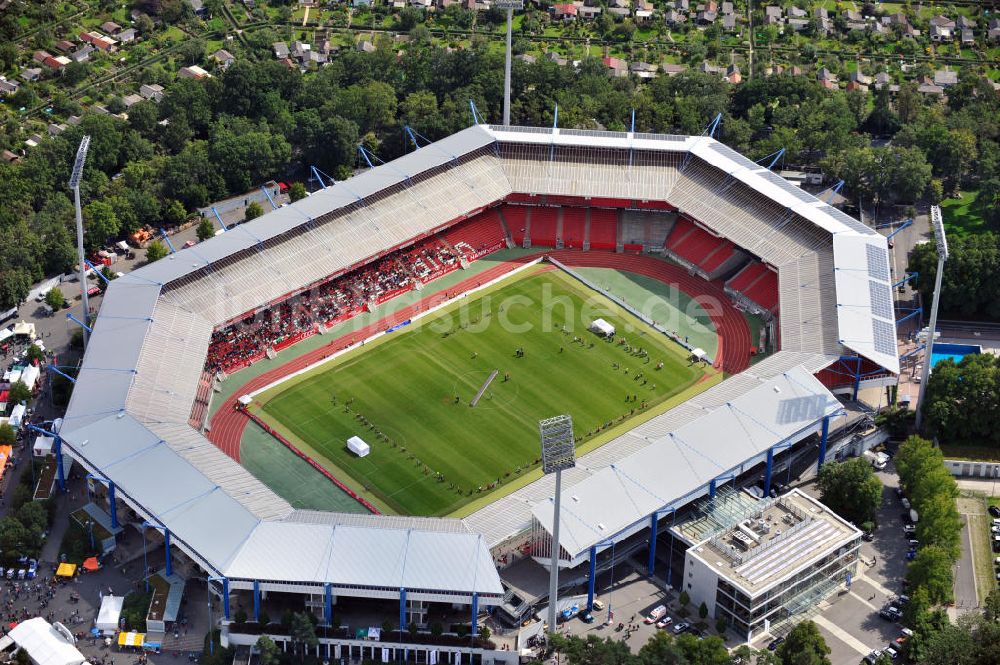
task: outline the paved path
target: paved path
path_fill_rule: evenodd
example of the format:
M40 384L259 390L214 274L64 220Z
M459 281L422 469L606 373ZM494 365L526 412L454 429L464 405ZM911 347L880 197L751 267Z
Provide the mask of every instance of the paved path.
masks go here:
M955 606L965 611L970 610L979 606L979 600L975 574L975 553L972 543L971 528L982 527L979 516L983 514L981 502L977 500L958 498L958 509L965 521L961 536L961 555L955 570L954 581Z
M812 620L819 626L823 628L832 634L844 643L856 651L862 656L866 655L871 652L871 648L821 615L815 615Z

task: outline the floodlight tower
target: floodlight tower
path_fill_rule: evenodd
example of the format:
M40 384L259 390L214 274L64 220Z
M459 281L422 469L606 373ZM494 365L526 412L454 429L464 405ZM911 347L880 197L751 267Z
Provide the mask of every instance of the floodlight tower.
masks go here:
M85 324L82 328L84 349L89 342L89 332L87 328L89 324L89 307L86 278L86 269L83 239L83 229L80 192L79 188L90 142L90 135L85 135L80 142L69 182L69 186L74 194L79 276L81 287L81 297L83 312L82 320Z
M505 63L504 92L503 123L505 126L510 124L511 88L512 52L512 21L514 8L520 10L523 8L523 0L498 0L493 3L493 6L499 8L507 10L507 21Z
M931 225L937 241L938 262L927 337L917 403L917 407L915 423L918 431L921 427L923 402L930 373L942 281L945 264L949 254L940 206L934 205L930 209Z
M570 415L561 415L539 421L543 473L548 474L555 473L555 487L549 589L549 604L548 613L549 631L554 632L556 627L559 562L559 537L561 494L561 471L575 467L575 452L572 420Z

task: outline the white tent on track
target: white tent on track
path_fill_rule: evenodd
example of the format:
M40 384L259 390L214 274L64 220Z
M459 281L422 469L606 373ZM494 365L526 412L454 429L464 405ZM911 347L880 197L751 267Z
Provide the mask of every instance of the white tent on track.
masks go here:
M106 635L114 635L118 629L124 598L123 596L106 595L102 597L101 605L95 625L96 628Z

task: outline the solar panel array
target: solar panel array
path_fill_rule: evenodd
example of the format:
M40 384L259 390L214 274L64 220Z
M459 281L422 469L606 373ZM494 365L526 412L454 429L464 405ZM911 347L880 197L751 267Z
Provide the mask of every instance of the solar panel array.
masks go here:
M883 282L889 282L889 272L886 252L876 245L868 244L866 248L868 271L870 276Z
M829 205L823 205L817 209L831 216L860 233L867 235L874 235L875 231L865 225L856 219L836 208Z
M816 200L812 195L791 183L770 170L758 174L784 191L794 196L804 202L812 202Z
M877 352L891 355L897 353L895 334L895 329L892 323L879 319L872 319L872 324L874 343L874 347Z
M739 164L750 170L756 171L762 168L761 166L721 143L710 143L709 148L730 160Z
M829 522L818 520L814 520L795 534L795 538L786 541L787 547L774 548L751 560L736 569L739 574L752 583L762 580L785 567L791 560L804 556L813 549L819 547L836 538L839 534L837 528Z
M869 289L871 306L871 310L875 316L891 320L893 317L893 309L891 297L884 284L873 280L869 280Z
M638 139L651 140L674 141L678 141L682 142L687 140L689 136L668 134L652 133L638 132L634 134L634 138Z

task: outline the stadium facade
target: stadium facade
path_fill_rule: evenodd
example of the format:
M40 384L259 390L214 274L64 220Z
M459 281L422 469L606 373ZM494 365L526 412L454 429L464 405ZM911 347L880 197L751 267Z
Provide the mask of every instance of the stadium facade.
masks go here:
M701 497L714 497L722 486L762 463L770 485L774 458L810 437L819 437L819 463L823 462L830 423L843 408L818 376L839 364L858 368L846 382L855 390L866 381L891 381L899 371L886 238L709 137L698 137L476 125L135 271L109 284L56 445L109 488L109 496L135 510L143 529L154 529L212 578L229 617L229 595L239 590L252 594L255 614L262 594L279 591L321 600L324 621L332 621L334 604L352 598L399 600L401 620L412 605L440 602L477 611L501 603L505 593L498 571L511 553L545 558L551 519L552 480L543 478L461 520L345 515L297 510L218 449L188 422L213 328L446 228L507 200L552 205L570 199L608 208L676 211L778 272L779 351L583 457L564 479L561 563L571 569L589 561L591 581L599 555L620 542L644 538L653 572L659 528Z

